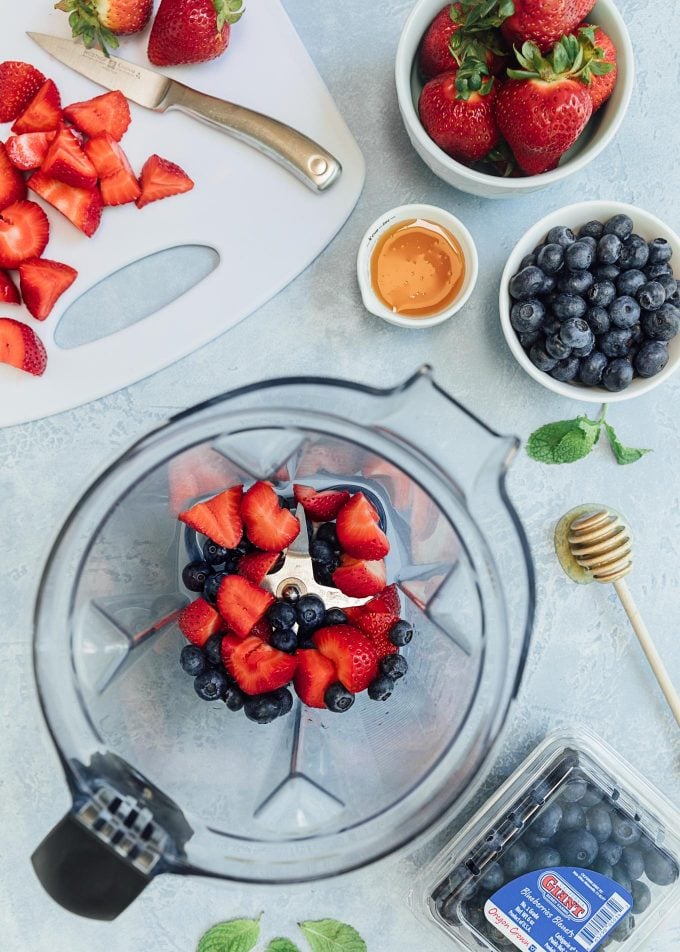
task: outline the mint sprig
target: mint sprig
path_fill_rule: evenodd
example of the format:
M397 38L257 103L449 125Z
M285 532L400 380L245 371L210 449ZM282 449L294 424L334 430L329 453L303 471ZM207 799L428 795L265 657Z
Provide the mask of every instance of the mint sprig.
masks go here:
M367 952L366 944L357 931L351 926L333 919L316 920L297 923L313 952ZM197 952L252 952L260 937L260 919L237 919L217 924L207 931L200 939L197 948ZM288 938L280 937L270 940L265 952L300 952L299 947Z
M207 931L201 938L198 944L197 952L251 952L257 943L260 933L260 927L259 920L243 919L236 919L216 925Z
M617 462L621 465L627 465L639 460L652 450L628 447L621 443L613 427L605 420L607 408L605 404L599 417L595 421L583 415L571 420L558 421L544 425L532 433L527 442L527 453L532 459L545 464L554 464L573 463L588 456L599 440L603 426Z

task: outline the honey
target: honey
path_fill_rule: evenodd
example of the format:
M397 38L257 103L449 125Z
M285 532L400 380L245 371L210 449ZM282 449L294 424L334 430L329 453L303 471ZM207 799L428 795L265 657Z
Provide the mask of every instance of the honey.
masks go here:
M466 266L462 249L454 235L441 225L424 219L401 220L382 235L376 246L371 259L371 277L373 290L377 296L393 313L416 318L425 318L441 312L451 305L458 295L464 282Z

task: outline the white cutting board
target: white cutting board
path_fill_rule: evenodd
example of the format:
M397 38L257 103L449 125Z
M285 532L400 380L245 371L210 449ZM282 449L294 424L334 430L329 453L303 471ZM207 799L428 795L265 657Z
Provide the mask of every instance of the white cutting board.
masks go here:
M364 161L357 145L278 0L249 0L246 14L233 29L230 46L224 56L212 63L166 70L169 75L193 87L274 116L307 134L333 153L343 165L343 175L326 193L316 194L275 163L241 143L174 111L160 116L131 103L132 123L122 142L136 172L153 152L180 164L197 183L193 192L155 203L139 211L134 205L105 210L102 223L92 240L87 238L46 203L52 234L44 256L71 264L80 275L45 322L36 322L23 307L0 306L0 315L25 321L40 335L48 351L48 367L40 379L0 363L0 427L44 417L82 404L126 386L174 362L224 332L281 290L319 254L346 221L357 201L364 182ZM100 280L132 262L163 249L190 244L208 245L218 252L221 263L207 278L168 306L122 331L72 349L61 349L53 340L56 324L71 303ZM57 83L64 104L100 95L104 90L55 61L25 36L25 30L68 36L67 17L45 0L25 0L9 15L3 16L0 34L0 61L11 59L29 61ZM147 66L145 33L122 40L118 56ZM9 136L9 125L0 126L1 138ZM253 339L259 331L253 321Z

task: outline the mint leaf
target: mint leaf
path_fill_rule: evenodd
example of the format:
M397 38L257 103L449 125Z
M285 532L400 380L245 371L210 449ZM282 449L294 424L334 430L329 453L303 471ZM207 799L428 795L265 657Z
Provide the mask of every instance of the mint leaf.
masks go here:
M299 948L290 940L286 938L274 938L267 947L266 952L300 952Z
M547 464L571 463L588 455L597 441L600 429L600 422L590 420L586 417L579 417L572 420L559 421L542 426L531 435L527 443L527 453L534 460Z
M313 952L367 952L367 945L355 929L348 925L335 920L327 919L316 921L310 921L299 923L300 928L310 945Z
M604 423L608 438L612 449L617 461L621 465L627 465L636 462L652 450L647 449L639 449L625 446L620 441L611 425Z
M197 948L197 952L251 952L258 940L260 931L259 920L238 919L218 924L208 930L200 939Z
M556 464L573 463L587 456L591 451L594 445L594 440L585 432L580 427L569 431L560 441L554 449L553 454L553 462Z

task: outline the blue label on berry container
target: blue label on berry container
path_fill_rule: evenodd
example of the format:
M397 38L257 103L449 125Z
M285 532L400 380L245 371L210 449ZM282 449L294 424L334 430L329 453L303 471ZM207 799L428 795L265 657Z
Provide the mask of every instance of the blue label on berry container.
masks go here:
M484 911L487 920L519 949L529 952L594 952L631 910L633 901L628 891L614 881L598 873L586 869L560 866L527 873L505 885L487 900Z

